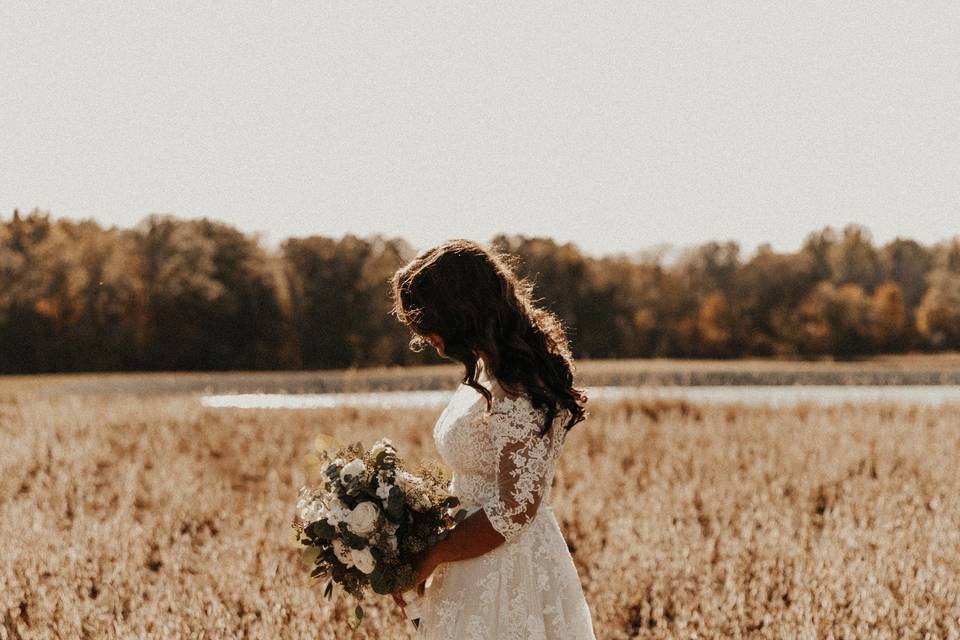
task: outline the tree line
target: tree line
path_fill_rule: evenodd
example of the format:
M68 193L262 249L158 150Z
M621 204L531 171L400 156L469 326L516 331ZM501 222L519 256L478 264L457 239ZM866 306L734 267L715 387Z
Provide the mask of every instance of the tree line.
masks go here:
M277 250L265 250L260 239L216 220L150 215L134 228L105 228L92 220L55 219L37 209L0 221L0 373L83 371L307 369L442 363L432 349L415 354L406 347L411 333L389 314L388 277L417 253L404 239L348 234L338 239L319 235L285 240ZM929 246L902 237L876 247L867 228L850 223L840 231L828 227L809 233L798 252L776 253L767 243L746 259L735 242L710 242L688 249L671 265L653 250L591 258L570 243L560 244L549 238L499 234L489 243L521 258L520 275L534 279L538 301L552 310L565 322L575 358L680 357L734 358L748 356L849 358L869 354L960 349L960 235Z

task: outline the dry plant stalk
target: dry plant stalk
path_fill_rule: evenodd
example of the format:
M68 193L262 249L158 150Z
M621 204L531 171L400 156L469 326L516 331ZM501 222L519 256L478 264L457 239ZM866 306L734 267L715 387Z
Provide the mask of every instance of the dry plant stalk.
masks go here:
M692 405L682 402L617 401L591 404L592 417L570 432L551 499L572 550L594 618L598 638L957 638L960 633L960 414L957 407L911 407L885 403L829 408L802 406L792 410ZM301 411L204 409L190 396L17 396L0 402L0 638L250 637L411 638L414 632L393 604L381 598L369 601L363 626L354 634L346 624L353 604L326 601L309 586L289 526L290 497L304 481L302 451L319 430L345 441L387 436L411 457L435 457L430 430L438 412L346 409Z

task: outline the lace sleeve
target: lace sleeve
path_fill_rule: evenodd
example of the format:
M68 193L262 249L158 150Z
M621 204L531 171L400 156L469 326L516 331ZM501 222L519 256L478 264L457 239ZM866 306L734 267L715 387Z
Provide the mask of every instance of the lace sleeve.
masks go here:
M492 526L509 542L517 538L535 516L542 497L552 461L550 453L550 434L540 435L543 417L525 397L514 400L508 398L498 400L495 408L485 415L486 427L492 439L496 453L495 460L495 493L482 506Z

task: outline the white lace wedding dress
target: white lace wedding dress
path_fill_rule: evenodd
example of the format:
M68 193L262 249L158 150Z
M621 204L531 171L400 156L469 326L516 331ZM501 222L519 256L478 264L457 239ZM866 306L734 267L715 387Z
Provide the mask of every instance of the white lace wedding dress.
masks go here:
M493 403L488 413L484 396L472 388L461 383L436 422L433 435L439 453L453 473L451 487L469 513L483 509L491 523L507 540L494 550L472 559L440 564L428 582L420 607L418 639L492 640L586 640L595 638L590 614L575 566L548 501L555 463L566 435L562 424L570 418L567 410L560 410L549 432L541 438L539 432L546 412L535 409L527 395L511 398L496 381L481 372L478 381L493 393Z

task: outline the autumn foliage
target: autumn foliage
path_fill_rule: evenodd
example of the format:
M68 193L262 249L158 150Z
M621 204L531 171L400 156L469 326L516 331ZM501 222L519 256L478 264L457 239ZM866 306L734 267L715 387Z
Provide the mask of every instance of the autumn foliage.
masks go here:
M404 239L314 236L288 239L276 250L267 250L259 239L218 221L151 215L133 229L104 228L91 220L56 219L36 210L0 222L0 373L132 370L229 370L326 368L439 362L434 352L412 353L407 347L409 332L389 316L388 277L417 252ZM878 248L864 227L849 224L841 233L829 227L810 233L796 253L776 253L766 244L745 260L736 242L712 242L688 249L669 265L653 250L594 258L582 253L573 243L559 244L549 238L497 235L490 243L522 258L522 274L536 280L536 295L566 323L575 358L682 357L733 358L751 356L844 358L879 353L960 349L960 235L929 247L900 237Z

